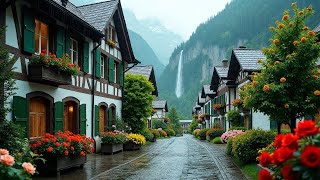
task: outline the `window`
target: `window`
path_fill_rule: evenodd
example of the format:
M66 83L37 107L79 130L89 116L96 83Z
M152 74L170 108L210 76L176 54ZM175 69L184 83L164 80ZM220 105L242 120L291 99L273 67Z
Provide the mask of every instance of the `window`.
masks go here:
M101 63L100 61L101 76L103 79L105 76L105 60L104 56L101 56L101 61L100 59Z
M49 38L48 25L36 19L35 20L35 52L36 54L40 54L43 49L48 50L49 48Z
M76 39L70 38L70 56L72 63L77 64L78 64L78 51L79 53L78 45L78 41L74 40Z
M117 83L118 83L117 78L118 80L118 74L117 76L118 70L118 63L114 62L114 82Z
M115 42L116 40L116 32L114 28L115 27L110 26L109 25L108 30L107 40L111 40Z

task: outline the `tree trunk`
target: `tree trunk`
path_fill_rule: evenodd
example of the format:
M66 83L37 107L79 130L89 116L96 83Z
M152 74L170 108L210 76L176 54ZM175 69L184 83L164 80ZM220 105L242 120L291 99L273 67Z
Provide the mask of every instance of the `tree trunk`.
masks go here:
M296 119L295 115L291 114L290 117L290 124L289 124L291 132L292 133L294 134L295 133L294 130L296 127Z
M281 123L277 123L277 127L278 135L281 134Z

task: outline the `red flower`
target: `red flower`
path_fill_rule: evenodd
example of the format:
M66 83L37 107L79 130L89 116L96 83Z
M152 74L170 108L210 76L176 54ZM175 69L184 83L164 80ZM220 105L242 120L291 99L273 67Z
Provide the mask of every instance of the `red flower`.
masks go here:
M87 152L90 153L91 152L88 148Z
M86 155L85 152L81 151L80 154L81 156L85 156Z
M51 146L47 148L47 152L51 153L53 150L53 148Z
M61 143L57 142L54 144L58 147L61 145L59 144Z
M48 63L48 59L43 62Z
M38 141L37 144L37 146L41 146L42 145L41 141Z
M292 169L291 165L287 164L283 166L281 170L282 175L285 180L294 180L299 179L298 173L297 172L293 172Z
M68 150L65 150L64 153L65 156L68 156L69 153Z
M37 146L37 144L32 144L32 148L34 148L34 150Z
M70 56L66 53L65 56L68 57Z
M94 148L92 146L91 151L94 152Z
M43 50L40 52L45 53L47 52L46 49L41 49Z
M44 138L43 140L42 138L42 141L48 143L49 141L49 139L48 138Z
M40 57L44 57L46 55L44 53L40 53Z
M265 169L262 169L259 174L258 177L259 180L272 180L272 177L269 171Z
M272 159L269 153L267 152L262 152L264 153L260 154L259 159L259 164L263 166L264 167L268 167L272 160Z
M305 147L301 155L301 160L302 164L306 165L307 167L314 168L320 167L320 148L312 145L308 145L310 146Z
M33 151L34 154L38 154L38 151L36 150Z
M277 149L278 148L282 147L282 140L284 136L283 134L280 134L275 138L274 145Z
M279 165L284 162L288 160L293 157L294 150L292 150L287 147L282 147L278 149L273 153L272 160L275 165Z
M317 134L318 134L319 131L319 127L315 125L315 123L311 120L305 120L303 121L298 123L298 125L296 129L295 130L296 133L299 138L302 138L306 136L313 136Z
M283 136L282 141L282 145L283 147L287 147L293 150L296 150L298 147L298 137L290 133L291 134L287 134Z

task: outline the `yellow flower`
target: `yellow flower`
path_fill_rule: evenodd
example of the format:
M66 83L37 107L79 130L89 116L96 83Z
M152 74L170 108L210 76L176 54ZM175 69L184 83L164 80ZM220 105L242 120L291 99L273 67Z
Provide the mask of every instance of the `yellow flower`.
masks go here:
M298 45L298 41L294 41L293 43L295 47L296 46Z
M282 20L287 20L289 17L287 14L283 16Z
M314 79L318 79L318 76L317 75L313 75L313 77Z
M310 29L306 26L305 27L304 26L302 30L306 31Z
M288 109L289 108L289 104L285 104L284 107L284 108Z
M308 40L307 39L306 37L302 37L301 40L302 43L304 43Z
M264 91L269 91L270 87L268 85L264 85L263 90Z
M301 11L297 14L302 15L305 13L302 11Z
M317 91L314 91L314 95L319 96L320 96L320 91L319 90L315 90Z
M280 62L279 61L275 61L274 64L274 65L278 65Z
M295 2L291 4L293 7L296 6L297 3Z
M313 31L314 30L310 31L307 33L311 36L315 36L317 34Z
M259 63L263 62L261 61L263 60L259 58L257 61Z
M283 76L280 80L281 84L282 83L286 82L286 78L284 77Z
M284 28L284 24L281 24L281 22L278 26L279 30L280 29Z
M276 45L278 45L279 44L279 40L277 39L276 39L272 42Z

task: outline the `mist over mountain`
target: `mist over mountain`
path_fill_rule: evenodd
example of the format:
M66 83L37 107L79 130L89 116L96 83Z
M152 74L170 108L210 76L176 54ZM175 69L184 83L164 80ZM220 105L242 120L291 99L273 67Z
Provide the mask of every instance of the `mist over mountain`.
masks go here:
M201 89L202 85L210 83L214 65L221 65L221 61L226 58L230 60L230 55L233 48L243 45L249 48L255 48L260 49L265 46L269 46L269 41L271 34L267 27L275 25L275 21L282 18L283 11L287 9L291 9L292 0L285 1L273 0L233 0L219 13L215 16L210 18L205 22L199 25L188 41L179 45L171 55L169 64L167 65L158 82L159 93L161 98L167 99L170 106L174 106L185 116L190 117L192 109L196 102L198 93ZM317 0L310 0L306 1L298 1L298 7L301 8L307 7L311 4L316 11L313 17L307 20L307 24L313 29L320 21L320 2ZM175 97L175 93L178 64L181 50L183 50L183 80L182 85L184 94L179 98Z

